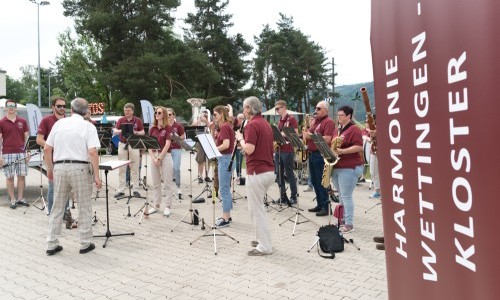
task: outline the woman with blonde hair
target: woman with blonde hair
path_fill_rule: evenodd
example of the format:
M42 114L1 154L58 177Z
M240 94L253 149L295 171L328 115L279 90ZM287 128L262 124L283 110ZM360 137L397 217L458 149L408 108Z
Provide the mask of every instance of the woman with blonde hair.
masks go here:
M234 168L234 164L232 170L228 170L232 154L235 144L235 134L229 116L229 109L225 106L219 105L214 108L214 122L218 124L219 129L215 138L217 148L222 155L221 157L218 157L218 168L219 190L219 194L222 199L223 212L222 217L217 220L215 225L219 227L227 227L232 220L230 216L230 212L232 208L232 197L230 189L231 185L231 178Z
M168 150L171 143L171 128L168 124L167 108L160 106L155 109L155 116L152 127L149 130L149 135L157 138L161 149L156 150L150 149L149 152L152 163L151 171L153 187L153 202L156 209L159 209L162 198L161 183L162 178L165 185L166 198L165 203L164 216L170 216L174 189L173 180L173 166L172 157Z

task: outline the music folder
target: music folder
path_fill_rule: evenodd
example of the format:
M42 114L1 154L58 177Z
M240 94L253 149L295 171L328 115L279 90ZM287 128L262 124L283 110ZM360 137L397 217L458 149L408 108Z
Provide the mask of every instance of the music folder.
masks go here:
M131 161L129 160L116 160L114 161L110 161L104 162L99 164L99 169L102 170L114 170L123 166L130 164Z

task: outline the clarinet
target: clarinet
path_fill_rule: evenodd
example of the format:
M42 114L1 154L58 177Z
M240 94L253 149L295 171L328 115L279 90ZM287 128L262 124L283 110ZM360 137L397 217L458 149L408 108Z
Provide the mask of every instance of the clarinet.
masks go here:
M236 142L236 143L233 150L230 162L228 168L227 172L228 171L230 172L232 170L232 166L234 161L237 148L238 144L238 142ZM240 131L241 131L243 135L243 132L244 126L247 120L245 118L242 123L239 130Z

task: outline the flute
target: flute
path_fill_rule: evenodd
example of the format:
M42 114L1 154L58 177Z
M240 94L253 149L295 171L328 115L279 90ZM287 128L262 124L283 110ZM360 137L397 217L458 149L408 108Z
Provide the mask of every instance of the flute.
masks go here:
M232 170L232 166L234 161L237 148L238 144L238 141L236 141L235 146L234 146L230 162L228 168L227 172L228 171L230 172ZM247 120L245 118L242 123L240 127L239 131L241 131L243 135L244 126Z

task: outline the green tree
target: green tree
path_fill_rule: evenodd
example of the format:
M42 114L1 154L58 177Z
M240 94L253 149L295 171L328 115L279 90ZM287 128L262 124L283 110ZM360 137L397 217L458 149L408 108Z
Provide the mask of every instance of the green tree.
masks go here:
M276 100L283 99L290 103L291 108L302 111L303 107L307 110L315 102L323 97L328 80L326 56L322 47L311 41L309 37L304 34L299 30L294 28L293 19L280 14L281 19L277 23L278 30L272 30L267 24L255 40L257 47L256 56L254 60L255 67L253 72L254 88L258 90L268 108L272 106Z
M207 55L210 64L218 74L219 78L218 82L207 82L202 86L204 94L202 98L211 99L208 105L233 103L238 97L238 93L248 81L250 74L248 67L249 61L244 59L250 52L252 48L244 39L240 33L230 37L228 30L234 25L231 22L232 15L223 13L230 1L210 0L195 0L195 6L197 10L196 14L189 13L185 21L191 27L185 30L185 41L192 47L199 50Z

